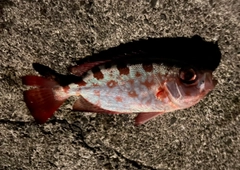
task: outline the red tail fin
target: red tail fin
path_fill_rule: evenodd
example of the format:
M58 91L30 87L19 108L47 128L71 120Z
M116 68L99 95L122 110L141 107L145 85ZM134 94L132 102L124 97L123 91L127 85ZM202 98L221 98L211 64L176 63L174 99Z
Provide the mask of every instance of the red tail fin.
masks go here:
M57 84L54 80L45 78L44 77L34 76L25 76L21 79L23 80L23 84L33 86L40 86L37 88L28 90L24 92L24 100L30 112L35 119L38 123L45 123L63 103L66 99L60 100L56 100L53 93L52 88Z

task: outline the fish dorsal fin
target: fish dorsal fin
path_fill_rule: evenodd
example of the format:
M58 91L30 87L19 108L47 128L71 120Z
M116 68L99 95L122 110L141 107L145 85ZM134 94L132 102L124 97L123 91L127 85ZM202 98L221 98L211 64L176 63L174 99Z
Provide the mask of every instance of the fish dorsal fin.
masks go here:
M69 67L68 70L74 75L78 76L82 76L83 74L91 69L96 66L107 62L111 60L106 60L104 61L99 61L91 62L87 62L82 64L76 65L78 66Z
M163 112L148 112L144 113L139 113L135 119L135 125L138 125L136 126L143 124L148 121L156 117L161 114L163 114Z
M79 99L74 103L73 108L74 111L92 112L102 113L115 114L120 114L117 112L111 111L103 109L100 107L93 104L89 102L81 96L79 96Z

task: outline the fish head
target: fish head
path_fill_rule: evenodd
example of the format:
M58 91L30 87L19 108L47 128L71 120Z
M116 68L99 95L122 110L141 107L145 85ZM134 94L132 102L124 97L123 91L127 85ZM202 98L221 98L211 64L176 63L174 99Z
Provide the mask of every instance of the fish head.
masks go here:
M216 86L217 82L217 80L213 79L212 71L208 70L199 70L191 68L183 68L179 70L179 74L174 78L170 80L165 82L164 85L165 90L167 91L168 97L171 101L173 103L180 109L189 107L197 103L212 90Z

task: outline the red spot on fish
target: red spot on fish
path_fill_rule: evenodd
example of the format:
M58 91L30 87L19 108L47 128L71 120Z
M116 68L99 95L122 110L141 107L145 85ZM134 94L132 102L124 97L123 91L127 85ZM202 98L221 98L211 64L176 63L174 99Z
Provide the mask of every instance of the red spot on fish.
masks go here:
M123 101L122 97L118 96L115 97L117 98L115 98L117 102L122 102Z
M152 89L150 88L155 84L153 80L150 81L150 82L147 80L141 84L145 85L148 89Z
M68 86L66 86L63 88L65 93L68 93L68 90L71 88Z
M87 83L85 81L81 81L77 83L79 86L85 86Z
M105 78L104 77L104 76L99 67L98 66L93 68L92 67L92 71L94 78L96 78L98 80Z
M151 64L143 64L143 69L147 72L151 72L153 69L153 65Z
M98 80L105 78L104 77L103 73L100 71L93 73L94 78L96 78Z
M116 86L117 84L117 82L116 82L112 80L108 82L107 85L109 88L112 88Z
M118 68L120 75L128 75L130 71L128 67L127 66L125 67Z
M158 90L158 93L157 91L156 97L161 100L162 99L166 98L167 97L167 93L164 88L160 87Z
M141 75L141 73L137 72L136 72L135 76L138 77L142 76Z
M128 95L133 98L137 97L138 96L136 92L135 91L132 91L128 92Z
M127 81L132 85L134 84L134 80L130 79L130 80Z
M100 86L96 83L93 83L92 86L97 87L95 86Z
M97 96L100 96L100 91L98 90L94 90L94 94Z

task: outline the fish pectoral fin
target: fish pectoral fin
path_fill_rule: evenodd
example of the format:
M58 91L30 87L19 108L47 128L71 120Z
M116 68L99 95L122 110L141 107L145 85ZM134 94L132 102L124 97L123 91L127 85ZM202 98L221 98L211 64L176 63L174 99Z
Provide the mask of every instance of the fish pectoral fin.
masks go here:
M143 124L148 121L158 116L159 115L165 113L163 112L147 112L145 113L139 113L135 119L135 125L137 126Z
M81 96L79 96L79 99L74 103L73 108L74 111L91 112L103 113L114 114L120 114L117 112L111 111L103 109L100 107L89 102Z

